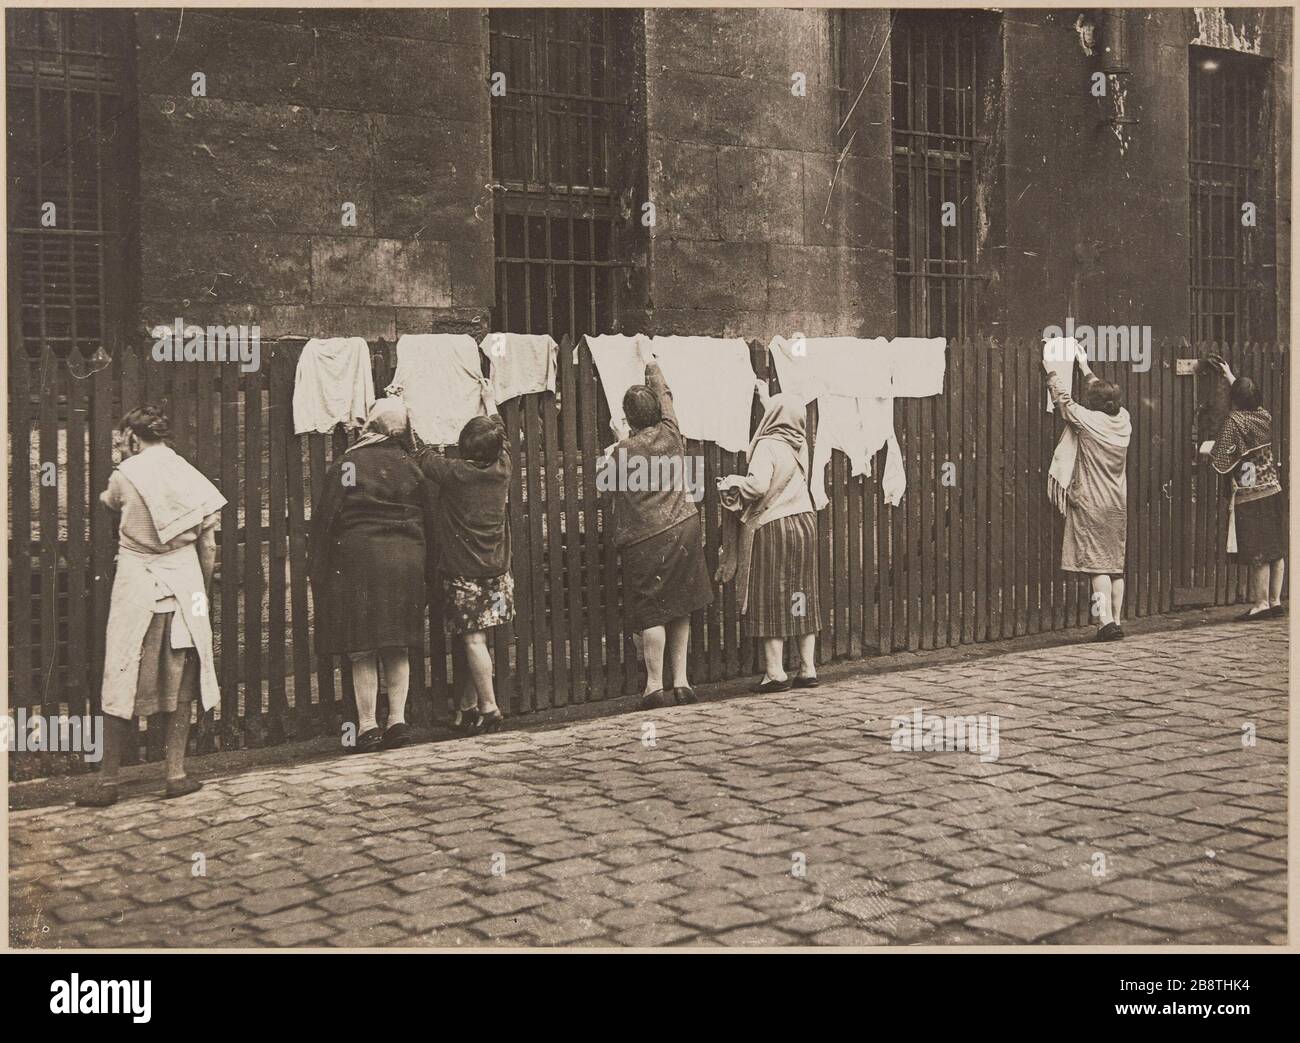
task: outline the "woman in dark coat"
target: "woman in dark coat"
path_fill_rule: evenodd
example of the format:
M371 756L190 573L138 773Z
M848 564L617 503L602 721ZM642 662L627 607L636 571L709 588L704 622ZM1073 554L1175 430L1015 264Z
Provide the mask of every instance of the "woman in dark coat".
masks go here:
M713 593L706 562L700 514L690 496L685 444L674 410L672 395L657 362L652 359L645 369L646 384L629 387L622 402L626 421L624 436L601 462L596 487L613 493L614 545L620 550L625 604L630 627L640 634L647 677L640 707L650 709L697 701L687 676L691 613L712 603ZM664 685L665 659L671 684Z
M1263 406L1260 390L1251 378L1236 378L1222 357L1212 356L1210 361L1221 369L1230 385L1230 410L1214 442L1208 446L1211 466L1230 481L1230 503L1227 551L1235 562L1249 567L1248 594L1252 606L1243 618L1253 620L1283 615L1281 599L1289 534L1288 510L1272 448L1272 415Z
M426 552L426 535L432 533L432 491L406 449L410 423L404 402L389 397L374 404L360 439L331 466L312 516L309 567L314 593L317 652L350 656L358 715L355 753L403 745L410 737L404 714L409 684L409 647L423 648L428 566L433 556ZM385 730L381 734L376 721L379 657L383 662L389 708Z

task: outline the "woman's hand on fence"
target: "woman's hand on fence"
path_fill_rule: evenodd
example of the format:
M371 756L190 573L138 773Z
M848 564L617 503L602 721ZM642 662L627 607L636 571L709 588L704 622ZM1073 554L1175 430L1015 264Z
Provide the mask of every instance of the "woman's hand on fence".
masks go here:
M1216 353L1211 353L1206 356L1206 363L1219 369L1230 384L1234 383L1236 379L1227 361L1220 355Z

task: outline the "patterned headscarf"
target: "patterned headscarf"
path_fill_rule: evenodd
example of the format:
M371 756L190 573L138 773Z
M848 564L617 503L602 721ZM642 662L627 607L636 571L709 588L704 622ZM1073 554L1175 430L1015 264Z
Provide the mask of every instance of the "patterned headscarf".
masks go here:
M396 397L385 397L376 401L370 410L360 438L347 451L352 450L405 434L409 427L409 416L406 404L403 399Z

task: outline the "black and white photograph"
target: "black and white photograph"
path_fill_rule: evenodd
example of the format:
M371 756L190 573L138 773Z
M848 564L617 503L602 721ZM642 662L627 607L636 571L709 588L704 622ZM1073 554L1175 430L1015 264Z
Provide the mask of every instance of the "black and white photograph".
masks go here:
M3 750L7 791L7 949L31 953L282 950L1064 952L1289 951L1288 878L1291 185L1294 13L1292 7L360 5L5 6L8 597ZM54 1013L148 1013L76 976L37 1001ZM1250 993L1220 1004L1132 986L1131 1001L1194 1017L1249 1014Z

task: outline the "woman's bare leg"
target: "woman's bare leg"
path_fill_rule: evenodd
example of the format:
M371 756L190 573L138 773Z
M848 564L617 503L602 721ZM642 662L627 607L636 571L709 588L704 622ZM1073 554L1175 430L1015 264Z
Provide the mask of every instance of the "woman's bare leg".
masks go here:
M801 635L798 639L798 649L800 661L800 667L799 676L806 678L816 677L815 651L816 637L816 631L805 635Z
M186 777L184 762L191 723L191 699L187 685L182 683L176 710L168 714L165 735L165 777L167 782L178 782Z
M408 649L401 647L388 647L380 650L385 678L388 703L388 715L385 728L390 728L399 723L405 723L405 710L409 689L410 667Z
M469 667L464 639L453 639L452 646L453 666L456 708L462 711L475 709L477 705L477 695Z
M1111 608L1113 621L1118 625L1122 625L1125 584L1123 576L1111 577Z
M663 670L666 639L666 628L662 626L654 626L641 631L643 656L647 674L644 696L663 689Z
M1271 564L1267 562L1250 566L1248 585L1248 596L1252 604L1252 611L1261 611L1267 609L1270 605Z
M1268 595L1270 606L1275 607L1281 605L1281 594L1285 576L1286 561L1282 557L1269 564Z
M1090 611L1099 628L1113 622L1112 611L1112 584L1110 576L1102 574L1090 576L1092 594Z
M124 719L103 713L103 749L99 773L99 785L106 787L117 786L123 750L135 726L135 719Z
M469 670L477 696L478 711L486 715L498 712L493 683L493 664L487 640L487 631L481 630L468 633L463 636Z
M688 671L688 658L690 638L690 616L682 616L667 623L666 654L670 679L672 688L689 688Z
M783 665L784 653L784 637L766 637L762 639L765 665L765 675L762 681L787 681L787 675Z
M359 736L377 727L376 716L378 689L378 669L376 653L372 651L363 653L352 653L351 658L351 668L358 718L357 727Z

